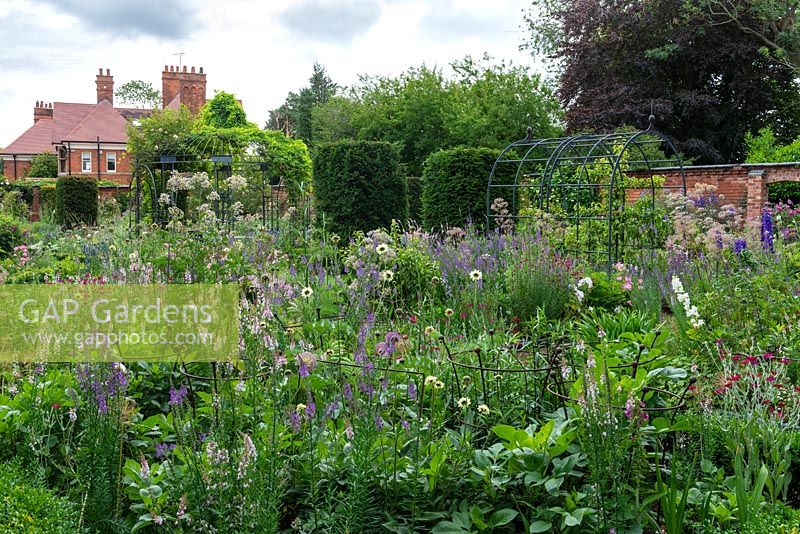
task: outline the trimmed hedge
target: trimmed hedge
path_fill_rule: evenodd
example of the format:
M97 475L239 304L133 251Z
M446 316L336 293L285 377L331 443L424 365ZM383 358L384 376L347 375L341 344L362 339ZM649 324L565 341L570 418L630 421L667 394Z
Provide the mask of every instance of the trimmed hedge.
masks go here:
M424 165L422 193L422 221L427 229L437 229L449 226L461 226L470 221L480 227L485 226L486 200L488 177L499 154L498 150L487 148L457 147L436 152L430 155Z
M408 208L406 179L399 174L399 152L396 146L385 142L351 141L342 141L319 146L314 161L314 180L317 217L323 217L328 228L344 237L357 230L368 231L383 227L389 227L393 219L405 222Z
M417 222L421 222L422 214L422 177L407 177L408 191L408 219Z
M54 214L56 203L56 188L55 184L45 184L40 187L39 195L40 203L40 218L49 220Z
M55 196L55 215L56 223L66 227L76 226L81 224L92 225L97 221L98 213L98 186L95 178L79 176L63 176L57 182Z
M66 499L58 496L38 482L17 463L0 464L0 532L12 533L69 534L82 531L79 527L79 514L76 506Z
M768 201L773 204L778 202L791 200L796 205L800 200L800 182L775 182L768 185Z

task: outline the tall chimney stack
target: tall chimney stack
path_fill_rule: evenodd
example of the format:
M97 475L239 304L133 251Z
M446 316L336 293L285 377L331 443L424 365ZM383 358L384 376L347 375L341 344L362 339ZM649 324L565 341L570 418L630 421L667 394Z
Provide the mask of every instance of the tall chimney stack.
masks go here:
M97 76L96 77L97 103L106 100L113 105L113 95L114 91L113 76L110 75L110 70L106 69L104 75L101 67Z
M40 120L45 119L53 119L53 107L51 103L47 103L43 101L36 101L36 104L34 108L34 124Z

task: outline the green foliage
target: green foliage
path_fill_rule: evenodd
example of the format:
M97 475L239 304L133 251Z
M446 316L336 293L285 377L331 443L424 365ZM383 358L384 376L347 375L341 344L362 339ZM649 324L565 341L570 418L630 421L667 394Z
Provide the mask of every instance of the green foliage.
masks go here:
M423 181L421 177L414 177L410 176L406 178L408 186L408 219L412 221L419 222L421 221L422 213L422 187Z
M435 151L459 145L501 147L523 136L528 120L536 136L547 137L558 134L559 108L557 100L549 87L526 68L492 64L488 56L479 62L467 57L452 65L452 76L445 76L442 70L423 66L409 69L398 77L362 77L361 83L346 96L334 98L314 110L314 134L317 139L331 141L344 138L378 140L400 143L400 158L407 174L419 176L426 158Z
M214 97L205 104L200 114L200 121L203 126L220 129L232 128L248 126L246 114L243 108L234 95L223 91L218 91Z
M772 163L795 162L800 161L800 138L786 145L780 144L771 128L762 128L755 136L748 132L745 139L747 149L746 154L746 163Z
M188 109L184 107L179 110L154 110L150 117L141 120L138 126L134 123L128 124L128 140L127 151L136 163L142 163L158 161L159 154L185 154L189 152L187 135L192 131L195 121Z
M426 161L423 176L422 207L422 219L426 228L433 229L449 226L460 226L469 221L479 226L483 226L485 219L488 178L499 151L487 148L458 147L433 153Z
M525 254L516 259L506 273L506 287L508 291L509 307L512 315L524 323L537 317L540 310L548 320L560 320L566 315L572 295L569 287L571 279L568 263L556 255L538 254Z
M30 169L28 173L28 177L33 178L53 178L57 177L58 169L58 163L56 155L54 153L46 152L35 155L32 159Z
M28 219L29 213L29 205L24 201L22 192L18 189L13 189L9 191L6 191L2 197L2 202L0 205L2 212L15 218L16 219L24 221Z
M121 85L114 93L114 95L119 103L136 107L150 109L160 109L162 102L162 97L161 92L154 88L151 82L140 80L131 80Z
M318 139L314 121L315 115L322 105L335 96L339 89L338 85L334 83L327 73L325 67L315 62L313 66L313 71L309 81L309 85L301 89L298 93L290 92L287 97L284 105L277 109L270 111L270 117L267 127L274 130L282 131L303 141L310 146L315 146L319 141L327 142L339 139L324 132ZM332 114L329 119L335 119Z
M612 310L627 304L629 297L627 293L623 290L620 283L615 279L611 279L604 273L593 273L591 277L593 282L591 289L586 292L586 298L585 302L587 306Z
M97 221L98 213L98 188L97 183L92 177L74 176L63 176L57 181L55 196L55 218L57 224L67 227L85 224L92 225Z
M41 485L17 463L0 464L0 532L9 533L70 534L80 531L78 521L79 515L75 506L66 499L59 497Z
M254 135L254 141L256 145L256 152L260 160L268 163L268 177L273 183L281 180L288 189L290 200L295 202L307 191L311 184L312 172L312 163L307 146L303 141L290 138L281 132L272 130L257 130L258 134Z
M19 222L9 215L0 214L0 258L8 257L13 251L14 247L20 244L22 237L19 225Z
M54 219L55 210L56 188L56 184L45 184L41 186L39 194L40 196L40 218L44 220L50 221Z
M773 204L790 201L794 204L798 204L800 201L800 182L775 182L768 184L768 199L769 203Z
M397 148L388 143L359 141L343 141L319 147L314 162L314 183L316 206L318 213L330 230L343 236L348 236L356 230L366 231L389 226L393 220L405 220L407 215L407 187L404 177L400 176Z

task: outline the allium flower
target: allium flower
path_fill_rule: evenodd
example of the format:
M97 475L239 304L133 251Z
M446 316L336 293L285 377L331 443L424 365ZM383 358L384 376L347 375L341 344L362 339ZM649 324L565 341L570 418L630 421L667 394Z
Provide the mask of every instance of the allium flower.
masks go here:
M474 270L472 271L471 271L469 276L472 281L478 282L482 280L483 276L482 272L479 270Z
M304 287L301 291L301 296L305 298L309 298L313 295L314 291L311 287Z
M489 407L485 404L481 404L477 406L477 410L480 415L487 416L491 413Z
M462 397L457 401L457 405L459 409L463 410L467 408L471 405L471 400L466 397Z

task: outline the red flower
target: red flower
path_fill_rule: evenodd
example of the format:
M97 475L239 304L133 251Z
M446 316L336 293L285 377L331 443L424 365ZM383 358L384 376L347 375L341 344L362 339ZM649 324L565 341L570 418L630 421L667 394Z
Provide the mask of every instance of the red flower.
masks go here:
M411 315L409 319L409 320L412 324L416 324L418 320L416 315Z
M741 375L739 374L735 374L730 377L731 382L732 381L737 381L741 379Z
M54 409L58 409L61 408L61 405L58 403L54 403L50 406Z

